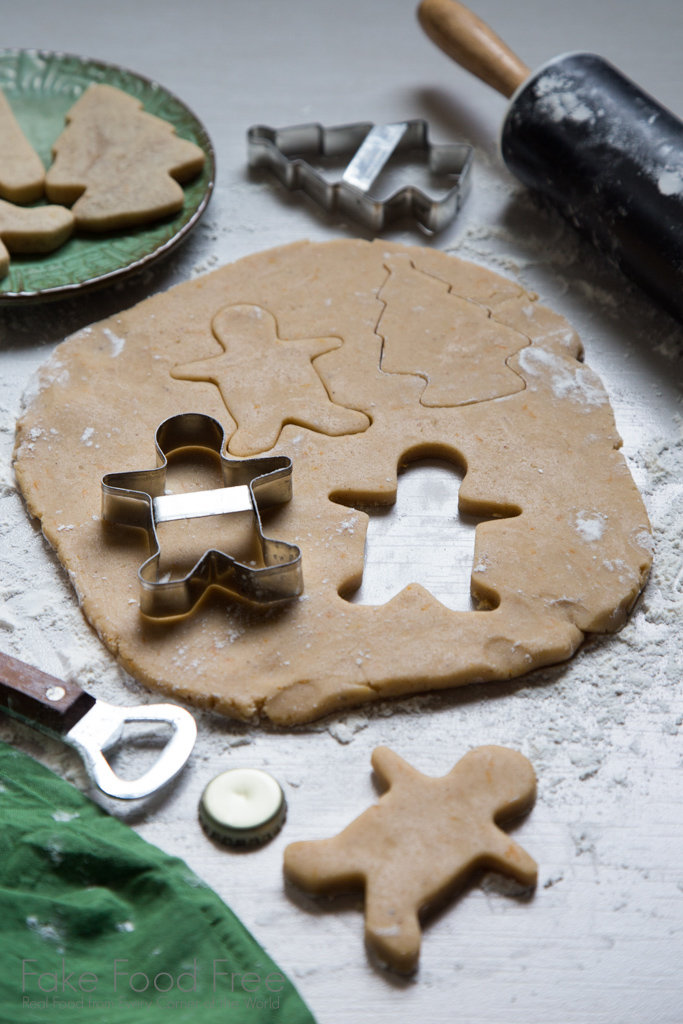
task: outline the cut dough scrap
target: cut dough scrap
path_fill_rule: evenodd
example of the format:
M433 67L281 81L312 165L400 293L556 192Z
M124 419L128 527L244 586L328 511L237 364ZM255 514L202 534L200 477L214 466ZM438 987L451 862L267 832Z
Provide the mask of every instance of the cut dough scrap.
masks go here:
M365 933L368 944L381 959L400 972L408 973L416 968L421 945L420 911L450 897L476 870L486 866L512 876L524 886L536 885L537 863L496 824L528 812L536 797L536 781L532 765L521 753L500 746L484 746L468 752L445 777L435 778L423 775L386 746L373 750L372 767L387 789L377 804L364 812L334 838L290 844L283 855L286 878L311 895L333 894L361 888L365 891Z
M29 203L43 196L45 169L40 158L31 145L17 122L5 94L0 89L0 197L13 203Z
M18 425L16 472L31 513L41 518L43 531L68 569L86 616L129 672L167 695L244 719L260 714L280 723L297 723L362 702L479 681L507 679L572 656L586 632L615 630L622 625L646 578L651 559L651 540L646 511L625 463L608 398L596 375L576 359L582 346L568 323L504 277L431 249L348 240L317 244L301 243L251 256L146 300L130 310L78 333L60 345L41 373L38 390ZM144 532L101 524L101 480L103 474L155 465L154 434L161 420L185 410L210 414L223 424L230 440L238 436L231 387L225 400L213 379L181 380L177 369L222 358L216 328L231 351L241 335L223 332L236 307L258 307L275 321L281 345L322 340L331 347L313 358L313 390L322 398L321 383L332 406L367 416L369 427L332 436L321 422L284 423L271 453L293 458L293 499L263 519L266 534L300 545L305 594L282 607L258 613L213 590L189 618L160 624L139 613L137 569L149 555ZM410 585L384 606L362 606L342 598L361 581L367 516L353 507L395 501L399 465L433 454L467 467L458 500L464 513L513 516L478 525L471 585L492 611L451 611L418 585ZM452 406L425 406L425 377L382 370L379 320L401 296L380 299L396 256L408 257L429 297L440 280L454 296L472 303L472 330L501 324L500 360L463 361L471 395L490 394L490 377L522 380L523 389L499 398ZM165 524L162 544L170 566L191 566L211 546L247 558L252 527L225 516ZM220 471L183 465L169 467L170 490L219 487ZM249 379L254 406L271 390L265 370ZM402 331L419 339L424 320L405 309ZM468 346L467 323L463 320L453 343ZM402 351L408 346L397 324L392 333ZM518 351L510 356L510 331L518 334Z
M178 138L171 124L145 112L139 100L111 86L91 85L67 114L67 127L53 146L54 161L46 176L46 194L52 201L72 205L78 227L94 231L104 231L146 223L179 211L183 207L184 195L181 184L199 173L205 161L204 151L191 142Z
M0 200L0 279L8 273L10 261L10 252L37 254L50 252L61 246L72 234L74 227L74 218L70 211L60 206L44 206L25 208Z

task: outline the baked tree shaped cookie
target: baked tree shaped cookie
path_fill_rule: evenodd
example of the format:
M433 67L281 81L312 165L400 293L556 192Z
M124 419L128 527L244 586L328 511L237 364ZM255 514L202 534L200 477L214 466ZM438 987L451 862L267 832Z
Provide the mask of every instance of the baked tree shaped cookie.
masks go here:
M390 275L377 296L386 305L376 331L383 339L381 369L386 373L419 375L428 382L420 400L424 406L447 407L486 401L524 390L524 379L507 365L506 360L530 342L521 333L492 319L490 311L482 305L454 293L447 283L417 269L408 255L395 254L384 264Z
M365 939L380 959L400 972L410 972L417 966L421 937L419 911L451 895L477 868L496 869L531 887L537 882L537 865L531 857L496 825L498 821L519 816L532 806L536 793L535 774L529 761L518 752L499 746L482 746L467 753L444 778L424 776L387 747L377 747L372 754L372 767L388 788L376 805L368 809L335 838L290 844L284 852L285 877L309 894L332 894L365 886Z
M146 223L179 211L183 207L184 193L180 184L194 177L202 168L205 158L203 150L191 142L178 138L172 125L161 119L145 112L139 100L109 85L92 84L66 115L67 126L53 146L54 161L46 176L45 188L48 199L71 206L78 226L93 231L105 231Z
M47 253L59 247L71 236L74 226L74 218L70 211L60 206L42 206L25 208L0 200L0 280L8 273L10 261L10 252L33 254Z
M16 203L28 203L40 198L43 194L45 171L41 160L22 131L2 90L0 90L0 198Z
M365 431L371 423L365 414L333 403L312 362L316 357L340 347L343 340L335 337L292 340L279 338L276 319L264 308L254 305L234 305L221 310L213 319L212 331L225 350L222 354L175 367L171 373L177 380L210 381L217 385L226 407L239 427L229 441L229 452L239 456L251 456L270 450L276 443L284 424L294 423L331 436L353 434Z

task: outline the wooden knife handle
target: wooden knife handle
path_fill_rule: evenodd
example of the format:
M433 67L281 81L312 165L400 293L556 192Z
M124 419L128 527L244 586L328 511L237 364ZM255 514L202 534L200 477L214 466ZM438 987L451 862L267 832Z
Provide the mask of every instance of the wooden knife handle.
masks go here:
M451 58L508 98L530 75L530 70L482 20L456 0L422 0L418 9L418 19L426 34Z
M60 680L7 655L0 653L0 708L37 726L63 735L71 729L95 703L95 699L75 684Z

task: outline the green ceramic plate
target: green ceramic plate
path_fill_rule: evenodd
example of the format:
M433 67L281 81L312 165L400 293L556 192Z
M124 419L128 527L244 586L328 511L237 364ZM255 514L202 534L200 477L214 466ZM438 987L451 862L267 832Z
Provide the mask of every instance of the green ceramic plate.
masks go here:
M215 163L211 142L202 124L180 100L156 83L121 67L75 56L45 51L0 50L0 86L8 98L18 122L47 167L51 161L51 146L65 126L65 114L90 83L107 83L138 98L148 112L173 124L178 135L199 145L208 154L202 174L185 185L185 205L178 214L148 226L100 235L77 233L61 248L50 254L39 256L12 255L9 273L0 283L0 305L64 297L115 282L148 266L181 243L193 229L207 206L213 186Z

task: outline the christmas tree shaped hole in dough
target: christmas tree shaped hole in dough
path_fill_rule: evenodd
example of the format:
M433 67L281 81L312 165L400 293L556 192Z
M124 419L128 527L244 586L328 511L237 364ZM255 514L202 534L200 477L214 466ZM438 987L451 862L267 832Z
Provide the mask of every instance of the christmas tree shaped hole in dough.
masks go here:
M256 254L173 288L74 335L55 349L17 427L16 473L28 506L69 571L86 616L129 673L163 693L241 719L263 717L282 724L305 722L339 709L416 692L513 677L570 658L586 634L619 629L643 586L651 560L651 540L645 508L627 467L607 395L597 375L580 359L581 343L569 324L509 279L441 252L383 241L342 240L328 243L300 243ZM181 411L206 413L225 426L228 457L248 452L292 457L293 498L264 517L264 532L301 548L304 593L281 609L260 613L212 589L189 616L160 624L140 614L137 571L148 550L144 532L101 523L101 477L155 464L154 436L159 423ZM361 606L344 598L362 578L367 517L360 507L395 503L399 465L434 455L466 469L457 499L460 511L489 519L476 527L471 590L490 610L454 611L414 582L384 604ZM226 549L211 517L169 524L163 545L169 564L194 564L208 548ZM446 362L421 343L429 326L418 307L430 305L449 350ZM273 368L291 354L296 373L282 388L275 387ZM219 486L189 472L172 484L175 491ZM299 390L314 397L305 416L292 403ZM398 277L412 290L409 304L392 282ZM482 355L462 358L474 334ZM435 387L442 405L429 405L424 396ZM457 328L447 334L449 315Z
M43 193L45 172L42 162L24 134L13 113L7 97L0 88L0 198L15 203L29 203L41 197Z
M72 205L77 227L92 231L107 231L146 223L177 212L183 207L184 195L181 183L189 180L201 171L205 158L204 151L191 142L179 138L171 124L146 112L138 99L109 85L93 84L66 114L67 126L53 146L54 162L47 172L45 187L48 198L55 202Z
M404 973L416 968L421 944L420 910L437 906L456 891L476 870L491 869L510 875L525 886L535 886L538 866L525 851L498 827L498 822L514 818L531 809L537 791L532 764L520 753L500 746L482 746L467 753L446 776L435 778L423 775L385 746L374 749L371 764L380 781L388 788L377 804L365 811L334 838L290 844L284 851L285 877L310 895L330 895L364 887L365 894L365 931L367 943L382 961Z
M10 252L32 254L41 254L50 252L61 246L72 234L74 227L74 218L70 211L61 206L41 206L25 208L0 200L0 280L9 272Z

